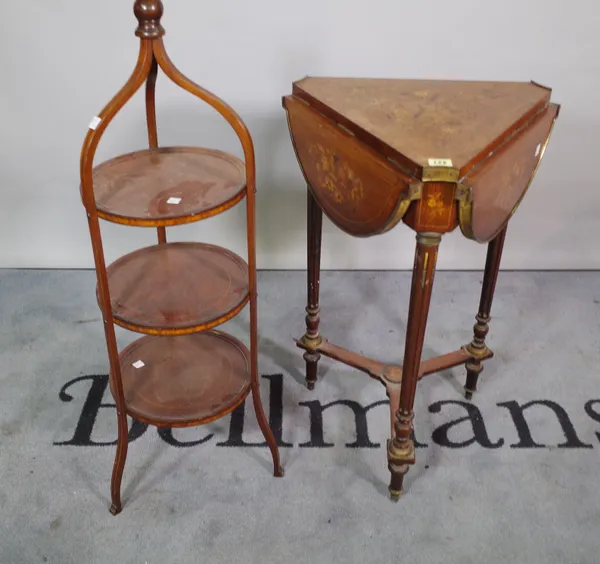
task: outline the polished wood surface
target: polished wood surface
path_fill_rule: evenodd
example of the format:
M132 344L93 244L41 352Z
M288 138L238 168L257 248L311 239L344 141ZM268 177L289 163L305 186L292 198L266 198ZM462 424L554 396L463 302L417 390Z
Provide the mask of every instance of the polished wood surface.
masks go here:
M178 337L162 337L148 336L135 341L122 351L120 358L126 408L129 415L140 421L158 426L183 427L205 423L219 418L235 409L248 395L251 386L250 365L250 353L243 343L229 335L218 332L208 332Z
M408 465L415 462L414 444L412 436L414 414L413 407L421 363L421 358L435 273L438 251L441 235L417 234L417 240L409 306L404 355L402 384L394 429L395 435L388 445L388 464L391 474L389 490L392 499L397 500L402 493L403 479L408 469Z
M105 219L127 224L150 225L185 223L206 218L226 210L241 200L245 194L245 166L239 159L221 151L191 147L166 147L129 153L103 163L96 167L93 172L94 192L98 213Z
M474 168L466 175L462 182L470 187L472 195L472 238L478 241L487 242L494 238L515 211L526 191L541 159L551 130L558 113L558 105L551 104L541 112L496 151L489 160Z
M427 182L422 188L421 197L410 206L403 218L404 223L417 232L447 233L452 231L458 226L458 217L455 185L447 182Z
M163 36L165 31L160 22L164 10L162 0L136 0L134 7L134 13L139 23L136 33L137 36L143 39L155 39Z
M174 242L148 247L132 252L117 260L107 268L113 316L118 325L143 333L171 335L189 333L211 328L233 317L247 303L249 295L248 278L248 267L243 259L227 249L213 245L190 242Z
M323 214L310 188L307 191L307 301L305 323L306 321L306 332L304 340L311 345L311 350L307 350L304 354L304 359L306 363L306 380L308 389L313 389L317 381L317 369L320 353L315 350L315 345L318 345L321 340L319 331L320 315L319 297L320 293L320 271L321 255L322 221Z
M118 435L111 484L111 514L116 515L122 511L121 485L128 449L128 409L137 410L139 417L158 425L172 426L198 424L227 414L244 399L249 388L219 385L222 374L214 370L217 356L198 353L199 347L184 345L193 342L191 334L207 330L229 319L250 302L250 350L244 355L255 414L270 451L274 476L283 476L277 444L263 408L259 391L255 219L256 168L253 142L247 127L231 106L181 73L168 57L162 38L165 32L161 24L163 5L160 0L135 0L134 13L138 21L136 34L140 39L139 57L130 78L90 125L82 147L80 160L81 196L87 215L97 280L97 297L102 314L110 366L110 387L115 399ZM159 70L176 85L213 108L233 129L243 149L244 162L214 150L159 147L156 105L156 86ZM152 371L152 388L136 395L137 380L121 362L116 340L115 325L167 339L183 339L171 357L161 357L183 370L184 376L179 376L185 388L196 394L193 398L183 393L173 395L168 380L178 378L177 374ZM149 151L139 151L104 166L125 167L117 173L110 171L106 185L102 187L102 173L94 164L97 148L107 128L144 83L146 87L146 115ZM206 218L228 209L246 197L247 264L233 253L208 245L167 243L166 227ZM120 259L107 268L99 219L131 225L157 228L158 247L137 251ZM154 367L161 353L170 354L168 343L154 339L140 341L151 344ZM208 372L198 365L197 379L192 382L189 367L194 360L206 361ZM171 191L169 197L182 198L181 202L166 205L179 205L178 211L165 207L163 190ZM172 411L177 400L187 414L183 419ZM128 399L126 404L122 371L127 373ZM97 205L96 196L104 187L106 200ZM233 346L230 338L227 358L237 358ZM212 343L217 351L224 344L213 337ZM209 406L201 403L212 395L216 401ZM193 410L190 405L190 399L198 399Z
M498 142L548 103L551 91L531 83L388 79L332 78L309 77L293 84L293 95L308 101L331 119L340 122L370 146L374 140L375 149L385 145L388 153L415 173L427 165L430 158L451 159L454 165L463 174L490 151Z
M535 175L560 107L550 103L551 90L535 83L423 80L317 78L309 77L294 83L292 95L283 98L294 148L303 173L323 211L339 228L354 236L370 236L386 232L403 219L415 231L450 232L459 224L464 235L481 243L490 241L514 213Z
M468 369L464 395L471 399L485 361L494 355L485 342L507 224L532 182L544 154L560 108L550 102L551 90L535 83L323 78L309 77L294 83L292 94L283 97L292 143L301 169L308 184L308 301L305 335L295 343L305 351L307 387L313 388L316 382L316 366L322 354L360 370L382 382L389 398L392 431L387 450L391 498L397 500L402 492L404 477L416 458L413 437L414 403L418 381L425 375L463 364ZM320 223L316 205L341 229L354 236L373 236L387 231L402 221L417 233L417 238L403 364L386 364L326 341L319 330L318 265L321 249ZM453 352L423 361L422 355L439 245L443 235L459 227L465 236L480 243L490 242L477 321L472 342Z
M387 364L357 353L323 339L317 345L311 344L304 339L296 340L297 346L311 353L321 354L364 372L385 384L396 383L401 383L403 370L402 365ZM475 357L464 347L455 351L421 361L418 373L419 379L427 375L433 374L456 366L463 365ZM477 359L482 361L493 357L493 352L487 348ZM312 387L306 386L313 390L316 381Z
M368 236L382 232L393 226L399 219L395 214L399 201L404 194L408 194L410 178L391 162L364 145L348 132L340 128L297 98L287 96L284 101L298 159L303 165L303 170L308 184L312 187L314 196L327 215L339 228L355 236Z
M158 73L158 64L153 54L152 64L146 82L146 111L149 149L158 149L158 134L156 114L156 85ZM162 225L157 226L157 237L159 243L167 243L166 227ZM107 219L108 215L103 218ZM125 221L126 225L129 222Z
M488 245L479 309L476 318L476 323L473 328L474 336L473 341L465 348L473 356L466 364L467 375L464 388L466 398L470 400L477 388L478 379L483 369L483 361L490 351L485 342L489 329L490 315L506 234L506 226Z

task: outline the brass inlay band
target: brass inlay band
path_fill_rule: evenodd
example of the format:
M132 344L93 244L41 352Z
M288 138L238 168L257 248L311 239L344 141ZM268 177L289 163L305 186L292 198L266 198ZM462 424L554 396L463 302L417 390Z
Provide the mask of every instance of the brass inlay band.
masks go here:
M433 166L424 166L422 174L422 182L457 182L459 178L459 170L453 167Z
M423 265L421 287L424 288L426 283L427 267L428 263L429 255L430 254L426 253L424 258Z
M320 335L316 338L312 338L305 334L300 340L304 347L313 351L316 351L323 341L323 339Z
M398 205L391 218L382 233L384 233L395 227L404 216L408 210L412 202L422 198L423 183L419 181L412 181L409 185L408 189L401 197Z
M455 196L459 204L458 209L459 220L461 231L467 238L474 239L474 236L472 228L472 217L473 213L472 196L472 188L464 184L457 183L456 187Z
M486 346L479 348L474 347L471 342L470 344L466 345L462 347L472 358L477 359L487 358L492 351Z
M403 464L407 464L414 463L415 457L415 451L414 442L410 439L406 442L406 446L402 448L397 447L393 440L389 442L389 448L388 450L390 462Z
M428 246L436 246L440 244L441 238L441 234L432 232L422 232L416 234L417 243L421 245Z
M340 123L335 124L346 133L351 136L355 137L355 134L349 129Z

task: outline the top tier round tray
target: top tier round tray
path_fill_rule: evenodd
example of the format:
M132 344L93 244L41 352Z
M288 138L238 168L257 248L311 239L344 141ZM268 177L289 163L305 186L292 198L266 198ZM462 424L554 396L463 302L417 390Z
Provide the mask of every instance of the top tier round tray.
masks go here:
M136 0L134 7L141 47L131 78L91 123L81 152L81 197L87 214L97 277L97 299L103 316L110 368L110 388L117 406L118 442L111 486L112 514L122 511L120 491L127 450L128 432L127 415L155 426L182 427L202 424L225 416L242 403L251 392L258 422L271 451L276 477L282 474L276 442L260 402L258 373L255 226L255 159L252 139L242 119L224 102L183 75L170 60L163 45L162 4L160 0ZM233 128L243 148L244 160L214 148L178 146L159 147L155 105L155 87L159 69L176 85L213 107ZM226 211L246 198L248 262L223 247L199 243L167 242L166 227L198 221ZM110 122L144 84L149 147L94 165L95 151ZM108 266L105 262L99 219L131 226L156 228L158 243L123 256ZM250 306L250 347L215 328L240 312L249 302ZM145 335L119 353L115 336L115 324Z

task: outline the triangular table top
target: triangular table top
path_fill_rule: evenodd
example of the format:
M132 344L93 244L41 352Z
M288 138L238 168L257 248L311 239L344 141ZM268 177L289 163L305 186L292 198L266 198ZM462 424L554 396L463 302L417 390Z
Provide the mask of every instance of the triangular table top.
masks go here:
M308 77L294 83L294 95L307 101L318 111L340 123L368 143L415 171L427 166L430 159L451 159L453 167L463 174L518 127L549 103L551 90L535 83L390 79L326 78Z

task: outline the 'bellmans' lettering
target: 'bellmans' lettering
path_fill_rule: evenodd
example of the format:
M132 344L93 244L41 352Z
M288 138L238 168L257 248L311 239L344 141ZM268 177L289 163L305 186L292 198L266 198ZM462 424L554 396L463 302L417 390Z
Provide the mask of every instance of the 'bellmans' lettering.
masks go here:
M519 440L509 448L534 449L557 447L591 449L595 447L581 440L566 410L556 402L548 400L535 400L522 404L513 400L497 403L497 407L506 408L515 429ZM304 417L300 417L295 425L305 425L310 440L296 445L303 448L332 448L337 445L327 439L324 411L329 410L328 421L334 421L333 417L343 417L344 423L351 415L353 424L343 426L348 429L344 445L348 448L380 449L390 433L389 420L386 413L385 433L377 436L378 440L373 442L369 433L369 412L376 407L390 405L387 399L364 405L351 399L340 399L323 404L317 398L309 401L299 402L299 406L308 408ZM100 410L116 410L115 403L103 401L106 394L110 398L108 375L85 375L70 380L61 387L58 396L61 402L73 404L78 394L82 404L72 435L68 440L56 441L53 445L83 447L116 446L116 424L112 440L94 440L94 430ZM465 415L445 422L433 430L430 438L440 447L456 449L475 445L488 449L497 449L505 446L504 438L490 439L484 420L484 415L475 404L455 400L446 400L433 403L428 408L430 413L441 414L446 406L459 406L465 411ZM284 381L282 373L262 376L268 383L269 422L279 448L294 447L292 443L284 440ZM244 403L231 413L227 439L213 444L220 447L267 447L266 442L249 442L243 438L246 412ZM531 427L534 421L539 425L547 426L547 421L527 420L524 413L532 408L554 415L559 424L549 428L562 431L555 444L542 444L534 440ZM212 433L198 428L194 440L183 441L180 429L157 428L158 436L168 445L178 448L188 448L209 444L216 436ZM600 424L600 399L589 399L583 407L587 417ZM148 425L132 419L129 434L129 443L137 440L148 431ZM427 444L417 442L413 432L412 436L416 448L427 448ZM600 432L595 431L596 438L600 441ZM450 437L455 432L460 439Z
M282 440L283 410L283 374L276 374L274 375L265 375L262 377L270 381L269 408L269 424L272 430L277 443L278 447L292 447L292 443L287 443ZM234 447L267 447L267 442L251 443L244 442L243 437L245 414L245 401L232 412L230 421L229 436L227 441L218 443L215 446Z
M531 401L521 406L515 401L499 403L496 405L508 408L518 431L520 442L515 444L510 444L511 448L543 448L547 446L535 443L524 415L525 410L535 405L544 406L550 408L556 416L561 426L566 441L558 445L558 448L593 448L593 445L584 443L578 438L575 429L566 412L561 406L554 402L547 400L538 400L536 401Z
M490 440L480 410L473 404L460 401L451 400L434 402L429 408L430 413L440 413L443 405L459 405L467 411L467 416L451 421L440 426L433 431L432 436L432 440L439 445L451 448L457 448L466 447L476 442L480 445L485 448L493 449L501 447L504 443L504 439L500 438L497 442L493 443ZM473 434L472 438L459 442L454 442L449 439L448 434L450 429L466 421L470 421Z
M118 444L116 440L107 442L96 442L92 441L92 433L97 416L101 408L117 409L114 403L101 403L108 385L109 380L108 375L90 375L76 378L66 383L61 389L59 393L59 398L64 402L71 402L74 398L66 391L72 386L77 383L82 381L91 380L92 384L89 390L72 438L68 441L54 443L55 445L62 446L70 445L77 446L109 446ZM130 443L137 439L144 434L148 426L136 420L132 420L132 424L128 437Z

